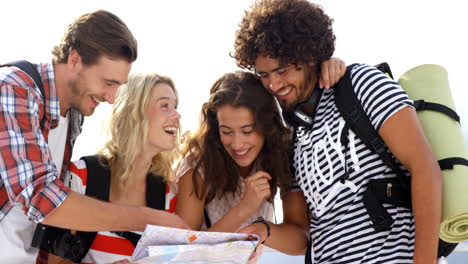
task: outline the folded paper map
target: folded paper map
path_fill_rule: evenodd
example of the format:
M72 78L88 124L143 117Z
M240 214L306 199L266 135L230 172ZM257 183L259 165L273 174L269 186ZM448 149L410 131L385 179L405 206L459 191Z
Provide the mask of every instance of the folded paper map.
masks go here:
M242 234L236 233L210 232L196 231L148 225L145 230L132 256L132 263L143 264L183 263L198 264L204 263L229 264L236 264L247 263L249 257L254 251L258 241L259 237L255 235Z

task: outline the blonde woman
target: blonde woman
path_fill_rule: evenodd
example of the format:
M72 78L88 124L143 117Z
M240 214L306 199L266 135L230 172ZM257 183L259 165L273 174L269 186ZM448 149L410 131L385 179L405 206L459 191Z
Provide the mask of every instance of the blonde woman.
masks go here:
M131 75L127 83L119 88L116 101L113 106L109 129L110 136L104 148L95 156L89 156L77 161L73 162L67 180L74 191L85 194L88 183L92 182L91 177L102 177L106 175L91 174L89 170L102 169L107 169L110 180L108 191L98 185L111 203L133 206L150 206L151 200L157 204L161 202L161 193L165 201L161 209L160 226L174 226L176 222L185 225L181 219L172 214L175 209L175 196L170 187L169 182L173 174L171 165L175 156L178 143L180 115L177 111L178 96L173 81L167 77L152 73ZM129 258L132 254L139 237L137 232L111 232L101 231L96 234L87 253L81 261L83 263L107 263ZM159 183L163 183L163 190L148 185Z

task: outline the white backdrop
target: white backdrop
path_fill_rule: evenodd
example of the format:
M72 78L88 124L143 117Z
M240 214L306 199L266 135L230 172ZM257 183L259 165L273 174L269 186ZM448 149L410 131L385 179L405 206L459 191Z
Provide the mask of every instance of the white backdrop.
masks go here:
M115 13L124 20L137 38L139 45L139 56L131 72L144 72L153 71L173 77L180 94L180 109L184 130L196 128L201 105L208 97L209 87L222 73L238 69L229 54L233 47L234 33L245 11L253 1L248 0L178 1L88 1L38 1L28 0L2 2L0 6L1 14L0 63L17 59L26 59L37 62L50 60L50 50L60 39L66 26L79 15L99 9L105 9ZM463 1L409 1L397 0L391 1L357 0L351 1L324 0L317 1L334 20L335 33L337 37L335 55L348 63L361 62L372 64L388 61L396 78L409 69L420 64L431 63L440 64L448 70L451 87L466 135L468 124L467 85L463 78L468 58L468 42L467 37L468 16ZM74 160L86 154L93 154L103 141L100 131L110 107L104 104L98 107L94 115L86 119L83 133L78 139L74 154Z

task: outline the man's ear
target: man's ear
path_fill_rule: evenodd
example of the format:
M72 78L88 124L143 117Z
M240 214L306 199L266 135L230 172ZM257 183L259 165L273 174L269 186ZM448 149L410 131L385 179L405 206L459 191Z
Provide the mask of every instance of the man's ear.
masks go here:
M70 71L74 73L78 72L81 70L82 66L82 59L80 54L74 49L72 49L69 54L67 62L67 66Z

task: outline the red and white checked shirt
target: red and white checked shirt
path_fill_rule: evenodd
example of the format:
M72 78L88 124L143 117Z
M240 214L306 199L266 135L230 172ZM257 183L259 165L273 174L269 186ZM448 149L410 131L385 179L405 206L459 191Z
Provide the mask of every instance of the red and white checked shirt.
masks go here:
M74 141L81 131L82 115L75 110L69 110L70 119L61 174L57 171L47 144L49 131L57 126L60 116L59 100L56 91L53 67L52 63L44 63L36 65L42 79L45 92L45 114L43 97L32 79L22 71L15 67L0 67L0 74L0 172L1 176L0 185L0 221L4 218L15 204L21 204L27 217L37 223L41 221L63 202L70 190L62 181L61 177L68 168L70 161ZM45 116L46 120L43 127L40 127L40 120Z

